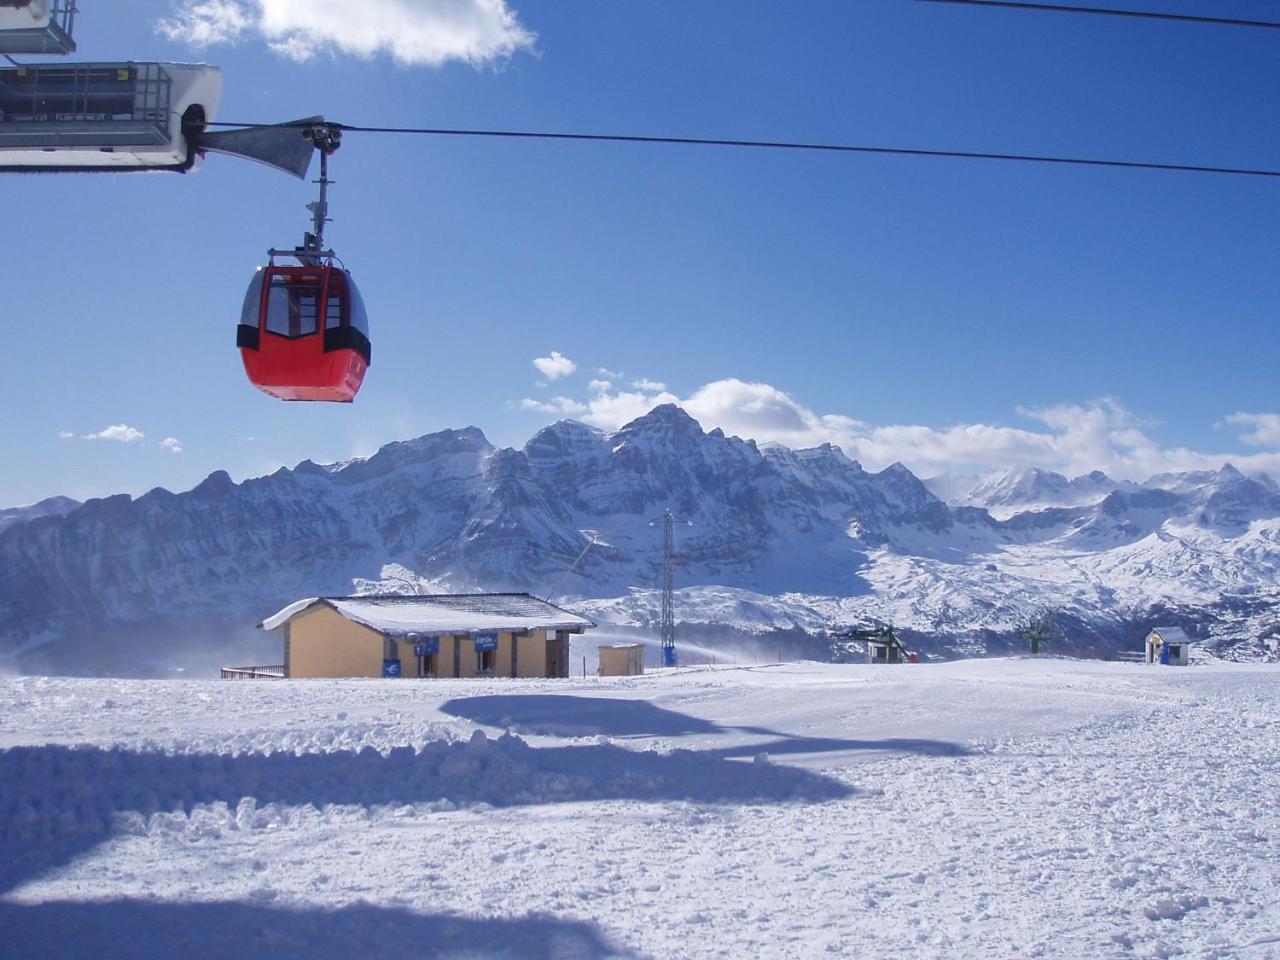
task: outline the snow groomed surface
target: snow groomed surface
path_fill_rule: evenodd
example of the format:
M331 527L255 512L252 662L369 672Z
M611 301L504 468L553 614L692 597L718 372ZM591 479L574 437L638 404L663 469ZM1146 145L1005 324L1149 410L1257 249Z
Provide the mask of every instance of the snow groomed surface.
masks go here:
M682 671L615 680L242 683L0 678L0 956L9 957L780 957L1280 957L1280 666L1217 664L1179 669L1056 660L992 660L900 667L805 665Z

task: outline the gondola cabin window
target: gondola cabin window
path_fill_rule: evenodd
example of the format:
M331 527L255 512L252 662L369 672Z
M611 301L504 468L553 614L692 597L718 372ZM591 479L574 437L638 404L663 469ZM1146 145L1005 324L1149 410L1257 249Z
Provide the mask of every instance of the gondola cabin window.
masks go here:
M272 277L268 293L267 312L265 327L268 332L293 339L317 333L318 316L319 286L303 282L294 282L287 278L278 275Z

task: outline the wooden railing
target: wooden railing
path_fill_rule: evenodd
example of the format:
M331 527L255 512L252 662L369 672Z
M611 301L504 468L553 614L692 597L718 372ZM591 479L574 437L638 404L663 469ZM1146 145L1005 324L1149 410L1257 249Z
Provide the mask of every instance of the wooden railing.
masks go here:
M285 679L285 669L284 664L278 665L259 665L236 667L220 667L220 678L234 680L269 679Z

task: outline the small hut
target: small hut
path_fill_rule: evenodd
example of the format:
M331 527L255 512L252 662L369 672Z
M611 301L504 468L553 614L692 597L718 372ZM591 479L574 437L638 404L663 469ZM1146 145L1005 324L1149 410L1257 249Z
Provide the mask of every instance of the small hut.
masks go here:
M1145 647L1145 663L1150 664L1173 665L1187 665L1189 648L1193 640L1181 627L1158 627L1151 628L1146 638Z
M644 673L644 645L638 644L627 644L603 645L599 648L599 666L598 675L603 676L625 676L640 675Z

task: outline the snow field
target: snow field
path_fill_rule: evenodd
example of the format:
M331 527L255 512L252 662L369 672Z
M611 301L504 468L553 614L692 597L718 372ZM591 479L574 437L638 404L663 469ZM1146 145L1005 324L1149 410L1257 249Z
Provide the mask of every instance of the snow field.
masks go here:
M202 956L670 957L1280 957L1280 741L1276 667L1217 665L1179 670L1063 661L1004 660L897 668L802 666L679 672L624 681L372 681L245 683L22 679L0 681L0 947L0 956L174 956L196 943Z

